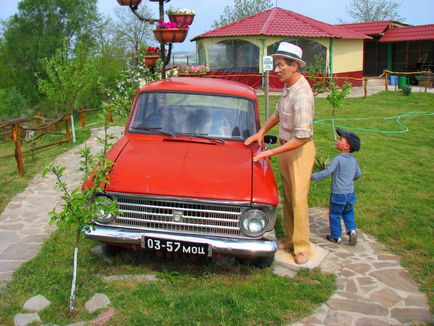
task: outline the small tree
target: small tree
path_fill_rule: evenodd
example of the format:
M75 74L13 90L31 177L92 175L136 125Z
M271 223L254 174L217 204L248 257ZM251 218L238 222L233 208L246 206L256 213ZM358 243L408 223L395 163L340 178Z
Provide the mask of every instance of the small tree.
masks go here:
M98 196L103 193L105 187L109 182L109 176L114 163L107 158L107 152L110 146L110 140L114 137L108 134L109 122L106 115L101 115L104 120L104 137L98 139L102 145L101 151L93 156L90 152L90 149L86 147L80 151L81 160L80 164L80 168L83 173L84 186L70 191L62 177L65 167L54 164L50 164L44 171L44 176L49 173L53 173L57 179L56 186L62 194L63 208L59 213L54 209L49 213L50 219L50 224L55 223L63 223L76 230L74 250L73 277L71 284L69 311L72 312L74 308L75 296L75 289L77 269L79 241L83 230L89 223L93 219L101 212L108 214L116 214L116 204L114 201L108 202L105 197Z
M46 79L39 78L38 82L40 91L47 96L48 100L56 110L64 112L69 112L82 106L86 106L85 100L90 92L95 90L95 88L98 83L98 76L96 66L96 62L88 56L84 48L79 48L74 56L70 56L66 48L58 49L53 57L49 59L43 59L42 62L47 75Z
M336 110L342 108L344 100L347 96L349 93L352 86L350 83L345 83L341 88L336 85L334 80L332 78L329 83L329 86L330 92L327 98L332 107L332 114L331 118L332 124L332 132L335 140L336 140L335 125L334 121L335 117L335 114Z
M313 63L306 66L305 70L309 75L309 77L313 85L313 91L315 96L325 91L326 81L325 73L326 75L325 59L320 55L315 55L314 58Z

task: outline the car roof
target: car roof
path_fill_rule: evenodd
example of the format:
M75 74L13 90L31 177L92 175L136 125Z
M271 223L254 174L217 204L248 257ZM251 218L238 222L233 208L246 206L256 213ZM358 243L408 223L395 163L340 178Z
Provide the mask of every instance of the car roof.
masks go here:
M153 82L150 83L141 88L140 92L155 91L169 91L192 92L206 93L211 94L230 95L248 98L253 100L256 99L256 94L253 88L237 82L214 78L194 77L175 77Z

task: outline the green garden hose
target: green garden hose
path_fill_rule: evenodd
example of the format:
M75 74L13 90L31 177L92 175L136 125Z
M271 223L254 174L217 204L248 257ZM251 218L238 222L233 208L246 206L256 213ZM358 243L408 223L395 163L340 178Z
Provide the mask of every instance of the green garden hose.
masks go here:
M372 132L376 133L389 134L396 134L408 132L410 129L401 122L401 120L409 117L418 116L429 116L434 115L434 112L407 112L407 113L396 116L380 118L375 117L361 118L334 118L335 122L338 121L354 121L379 119L384 120L388 120L395 119L401 130L386 130L366 128L357 128L348 126L340 125L336 125L336 127L358 131ZM316 124L331 125L331 119L322 119L320 120L314 120L315 125Z

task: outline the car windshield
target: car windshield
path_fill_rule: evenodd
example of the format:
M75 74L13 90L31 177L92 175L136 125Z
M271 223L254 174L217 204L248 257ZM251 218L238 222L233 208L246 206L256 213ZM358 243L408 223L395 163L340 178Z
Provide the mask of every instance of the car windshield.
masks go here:
M133 133L145 133L174 135L203 136L226 139L243 140L256 132L255 111L254 103L250 100L244 98L194 93L154 92L145 92L140 95L135 106L132 120L129 126L129 131Z

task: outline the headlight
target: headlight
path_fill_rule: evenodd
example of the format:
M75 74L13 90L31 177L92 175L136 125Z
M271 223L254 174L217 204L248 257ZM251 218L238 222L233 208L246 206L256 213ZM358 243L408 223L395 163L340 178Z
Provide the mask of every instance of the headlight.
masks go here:
M95 199L95 203L97 207L96 206L95 217L96 221L102 223L107 224L111 223L115 220L116 216L115 212L116 206L116 202L115 202L110 198L106 196L97 196Z
M266 214L259 210L255 209L251 209L244 213L241 218L241 228L243 232L247 235L252 237L256 237L262 235L265 231L268 220Z

